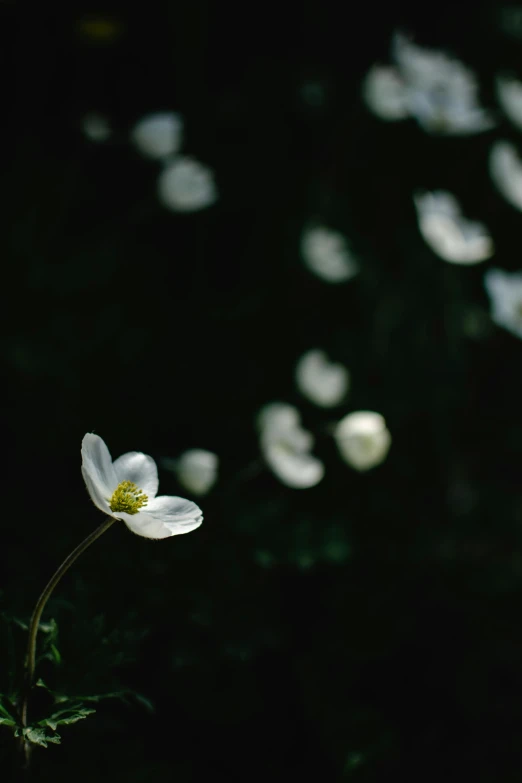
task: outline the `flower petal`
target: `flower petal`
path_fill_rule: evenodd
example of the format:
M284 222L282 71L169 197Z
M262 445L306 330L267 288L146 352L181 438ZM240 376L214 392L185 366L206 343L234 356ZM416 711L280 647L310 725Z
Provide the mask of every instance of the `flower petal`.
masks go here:
M203 520L202 510L194 502L175 496L160 496L155 498L148 504L146 511L133 515L122 513L118 515L124 521L131 531L138 535L153 539L161 539L180 534L188 533L200 526Z
M320 482L324 475L324 464L312 454L305 452L293 452L280 443L274 442L266 445L263 451L266 462L280 481L289 487L299 489L311 488Z
M331 362L323 350L311 349L301 356L297 364L295 373L297 385L302 394L318 406L331 407L338 405L345 396L349 387L350 379L348 370L341 364Z
M131 135L132 140L140 151L148 157L160 159L177 153L181 147L183 131L183 120L179 114L172 112L158 112L144 116L135 126Z
M101 437L92 433L87 433L84 437L82 443L82 473L89 493L96 506L102 510L108 513L108 500L111 496L117 484L116 475L109 450Z
M192 212L207 208L216 202L218 194L213 172L195 159L185 156L179 156L166 163L158 179L158 194L160 202L169 209L179 212Z
M382 463L386 458L391 445L391 435L386 425L385 419L381 414L371 411L357 411L347 415L337 424L334 434L342 458L352 467L360 471L366 471Z
M82 474L89 494L94 504L102 511L112 516L109 506L108 498L111 498L112 492L108 493L104 493L102 487L94 482L83 466L82 467Z
M180 456L176 466L176 471L179 482L191 493L198 495L203 495L207 493L216 482L219 462L218 456L214 453L203 449L189 449Z
M159 481L157 467L153 458L140 452L128 452L116 459L113 464L116 475L116 484L126 480L133 482L148 496L150 506L150 500L154 498L158 490Z

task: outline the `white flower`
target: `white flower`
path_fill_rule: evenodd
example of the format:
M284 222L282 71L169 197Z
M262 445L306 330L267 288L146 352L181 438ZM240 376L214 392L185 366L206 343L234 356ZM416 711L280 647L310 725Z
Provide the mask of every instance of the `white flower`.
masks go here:
M397 120L409 116L414 117L424 130L433 133L451 135L461 135L481 132L492 127L495 123L490 116L478 103L478 86L474 73L457 60L449 57L446 53L417 46L401 33L397 32L393 37L392 54L397 67L373 66L367 75L364 86L364 95L369 108L385 120Z
M348 370L342 364L330 362L324 351L317 349L312 349L303 354L296 365L296 382L301 393L317 405L324 407L331 407L339 404L346 395L349 387L350 377Z
M356 261L348 248L346 240L342 234L323 226L315 226L304 230L301 240L301 250L304 262L311 271L324 280L331 283L340 283L348 280L357 274L359 268Z
M159 539L190 532L201 525L204 516L198 506L192 502L179 497L169 496L157 496L158 484L158 475L155 461L149 456L139 452L130 452L121 456L113 462L105 442L97 435L88 432L82 442L82 474L90 496L95 505L107 515L123 520L132 532L148 538Z
M522 211L522 161L514 145L507 141L498 140L494 143L491 149L489 161L490 173L493 181L497 188L507 201L511 203L514 207Z
M491 300L491 318L498 325L506 329L518 337L522 339L522 271L511 273L494 268L488 270L483 277L486 290Z
M314 442L312 434L301 427L299 412L291 406L281 403L273 403L263 407L258 417L257 421L260 432L260 445L265 460L271 469L281 482L292 488L309 488L316 485L324 477L324 467L322 462L310 453Z
M212 171L190 157L178 157L166 165L158 180L158 196L164 206L174 211L191 212L203 209L212 205L217 199L217 190Z
M342 457L349 465L360 471L365 471L378 465L385 460L391 444L391 436L384 419L379 413L367 411L359 411L347 415L336 425L334 436Z
M167 459L163 460L163 466L168 469L172 470L176 475L180 483L188 490L194 494L201 495L207 494L217 480L217 475L219 462L219 458L215 453L201 449L189 449L182 454L178 459L174 460Z
M410 112L424 129L430 132L451 135L460 135L476 133L490 129L495 124L492 118L478 103L478 84L472 71L459 61L440 51L423 48L414 44L400 32L394 34L392 49L400 74L406 83Z
M392 121L403 119L409 116L410 112L406 85L397 69L391 66L373 65L367 74L363 83L363 97L369 108L383 120Z
M491 257L495 251L492 239L484 225L478 222L472 222L463 217L458 202L453 195L445 191L435 191L414 195L414 201L417 211L420 232L427 243L437 255L448 262L465 265L478 263Z
M178 152L182 144L183 120L179 114L172 112L161 112L144 116L134 127L131 134L131 139L142 154L154 158L165 158Z
M93 142L102 142L107 140L111 134L111 129L107 118L95 112L91 112L84 116L82 122L82 129L85 135Z
M509 119L518 129L522 129L522 82L515 78L508 76L498 76L496 80L497 95L502 108Z

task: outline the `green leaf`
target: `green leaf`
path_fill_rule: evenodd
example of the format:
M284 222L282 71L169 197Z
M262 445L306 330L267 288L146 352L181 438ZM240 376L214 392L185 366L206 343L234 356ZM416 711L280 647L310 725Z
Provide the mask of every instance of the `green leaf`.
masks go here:
M0 722L1 722L7 725L17 725L19 717L16 708L8 698L8 697L3 694L0 694Z
M31 726L24 728L15 730L15 736L22 736L29 742L47 748L49 742L56 744L61 744L61 736L53 732L52 735L46 728L35 726Z
M94 713L97 711L91 708L79 707L78 708L64 709L52 714L52 715L39 721L37 726L47 726L55 731L58 725L68 725L73 724L85 718L89 715Z
M129 689L117 691L100 694L88 695L83 695L73 698L57 693L53 693L55 699L55 703L65 706L69 709L74 709L79 706L83 706L83 703L96 703L108 699L118 699L128 705L133 699L141 706L153 713L154 707L151 701L141 694Z
M9 718L0 717L0 725L5 725L9 727L16 726L16 721L13 720Z

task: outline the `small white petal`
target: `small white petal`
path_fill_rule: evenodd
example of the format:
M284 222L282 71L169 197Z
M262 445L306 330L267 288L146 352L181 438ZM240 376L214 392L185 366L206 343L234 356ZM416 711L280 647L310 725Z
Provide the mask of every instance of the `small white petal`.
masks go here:
M130 452L124 454L114 461L114 469L118 484L124 481L131 481L149 497L149 507L151 499L155 497L157 493L159 483L157 467L155 462L152 457L139 452Z
M316 226L304 230L301 240L301 252L305 265L315 274L329 283L342 283L354 277L359 271L358 263L348 248L346 240L340 233L323 226Z
M167 157L178 152L182 144L183 122L181 116L173 112L160 112L143 117L135 126L131 134L132 140L141 153L147 156L158 159Z
M491 301L491 318L498 325L506 329L516 336L522 339L522 272L509 273L502 270L493 268L488 270L484 276L484 284Z
M219 462L218 456L214 453L203 449L191 449L184 452L177 461L176 466L176 472L179 482L190 492L197 495L203 495L209 492L209 491L216 482Z
M132 532L151 539L161 539L190 532L199 527L204 519L201 509L193 502L179 497L171 496L158 496L149 502L145 510L133 515L119 512L118 517L122 519Z
M491 257L495 251L492 239L487 230L481 223L468 220L462 216L460 207L455 197L445 191L435 191L422 194L418 193L414 198L419 224L419 229L426 242L439 257L448 262L465 265L479 263Z
M495 141L491 149L489 162L490 172L493 181L497 188L507 201L511 203L514 207L522 211L522 161L514 145L507 141Z
M391 443L391 436L387 428L383 416L375 412L367 411L359 411L346 415L336 426L334 436L342 457L349 465L360 471L371 469L384 461L388 453Z
M522 130L522 82L512 77L504 76L499 76L496 81L497 95L502 108L505 113L510 120L517 128Z
M82 129L84 133L91 141L99 143L107 140L111 134L111 129L107 118L99 114L92 112L85 115L82 121Z
M97 508L106 513L112 515L109 506L109 500L112 495L113 490L109 492L104 492L102 486L94 482L90 475L82 465L82 475L91 499Z
M180 212L191 212L200 210L209 207L217 201L217 190L212 171L197 161L189 157L180 157L167 164L158 179L158 195L162 204L169 209Z
M400 120L409 116L409 103L405 84L398 71L394 67L374 65L367 74L363 83L363 97L370 110L383 120L392 121Z
M311 350L302 355L296 366L296 382L301 393L317 405L324 407L331 407L339 404L346 395L349 387L350 377L348 370L341 364L331 362L322 350Z
M311 488L320 482L324 475L324 466L322 462L311 454L306 452L293 451L282 441L270 441L265 447L263 451L266 462L280 481L289 487L299 489Z
M112 495L118 482L109 451L104 441L97 434L87 433L84 437L82 443L82 474L91 498L97 507L106 512L108 508L108 500Z
M314 442L313 435L300 425L299 412L292 406L281 403L273 403L263 408L257 418L257 423L260 430L260 445L265 461L282 483L293 488L308 488L314 486L323 478L324 472L323 463L310 453Z
M257 418L257 427L263 432L268 434L272 432L277 433L281 431L292 430L299 425L300 417L298 410L293 406L283 403L275 402L264 405L259 412Z

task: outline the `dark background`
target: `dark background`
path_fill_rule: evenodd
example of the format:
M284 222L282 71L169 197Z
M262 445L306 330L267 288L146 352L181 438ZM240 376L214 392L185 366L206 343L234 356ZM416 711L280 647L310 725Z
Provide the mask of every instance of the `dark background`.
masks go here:
M2 611L26 622L39 592L58 563L101 521L85 490L80 471L80 444L85 431L100 433L114 455L139 449L159 460L198 446L221 456L220 481L201 503L206 521L194 534L151 543L117 524L87 552L58 588L44 616L58 621L61 665L43 662L39 673L52 687L77 695L131 688L153 703L153 713L134 700L101 702L95 715L61 732L63 745L34 753L35 780L201 781L211 779L258 781L299 779L373 781L518 780L522 771L522 344L491 322L482 276L491 265L511 271L521 268L522 217L494 191L486 162L492 140L505 137L520 145L520 134L499 114L493 76L504 68L522 76L522 40L499 29L499 3L386 3L222 4L197 1L57 8L13 1L0 5L4 164L0 178L2 325L0 348L6 398L1 410L5 471L2 492ZM373 61L388 61L392 31L409 30L421 44L448 49L477 71L483 104L498 112L498 127L475 137L429 137L414 122L382 123L360 101L361 80ZM160 110L180 111L186 123L184 150L215 170L220 199L203 213L173 214L155 198L158 164L141 156L128 140L131 128L144 114ZM326 466L326 478L311 490L289 490L260 465L254 418L260 406L278 398L298 405ZM411 193L418 188L447 189L492 230L497 250L493 261L466 268L444 263L425 246L418 232ZM384 414L394 441L385 465L359 475L341 461L327 429L333 420L361 407ZM315 217L347 235L361 260L361 274L347 285L331 286L310 275L299 256L300 230ZM293 384L296 359L310 347L321 347L351 370L353 386L346 406L326 415L301 398ZM93 109L109 117L115 133L101 145L83 135L81 118ZM4 623L0 676L5 679L11 657L23 656L24 633ZM160 470L161 493L187 495L168 472ZM13 737L1 726L5 770ZM93 33L93 20L104 20L108 35Z

